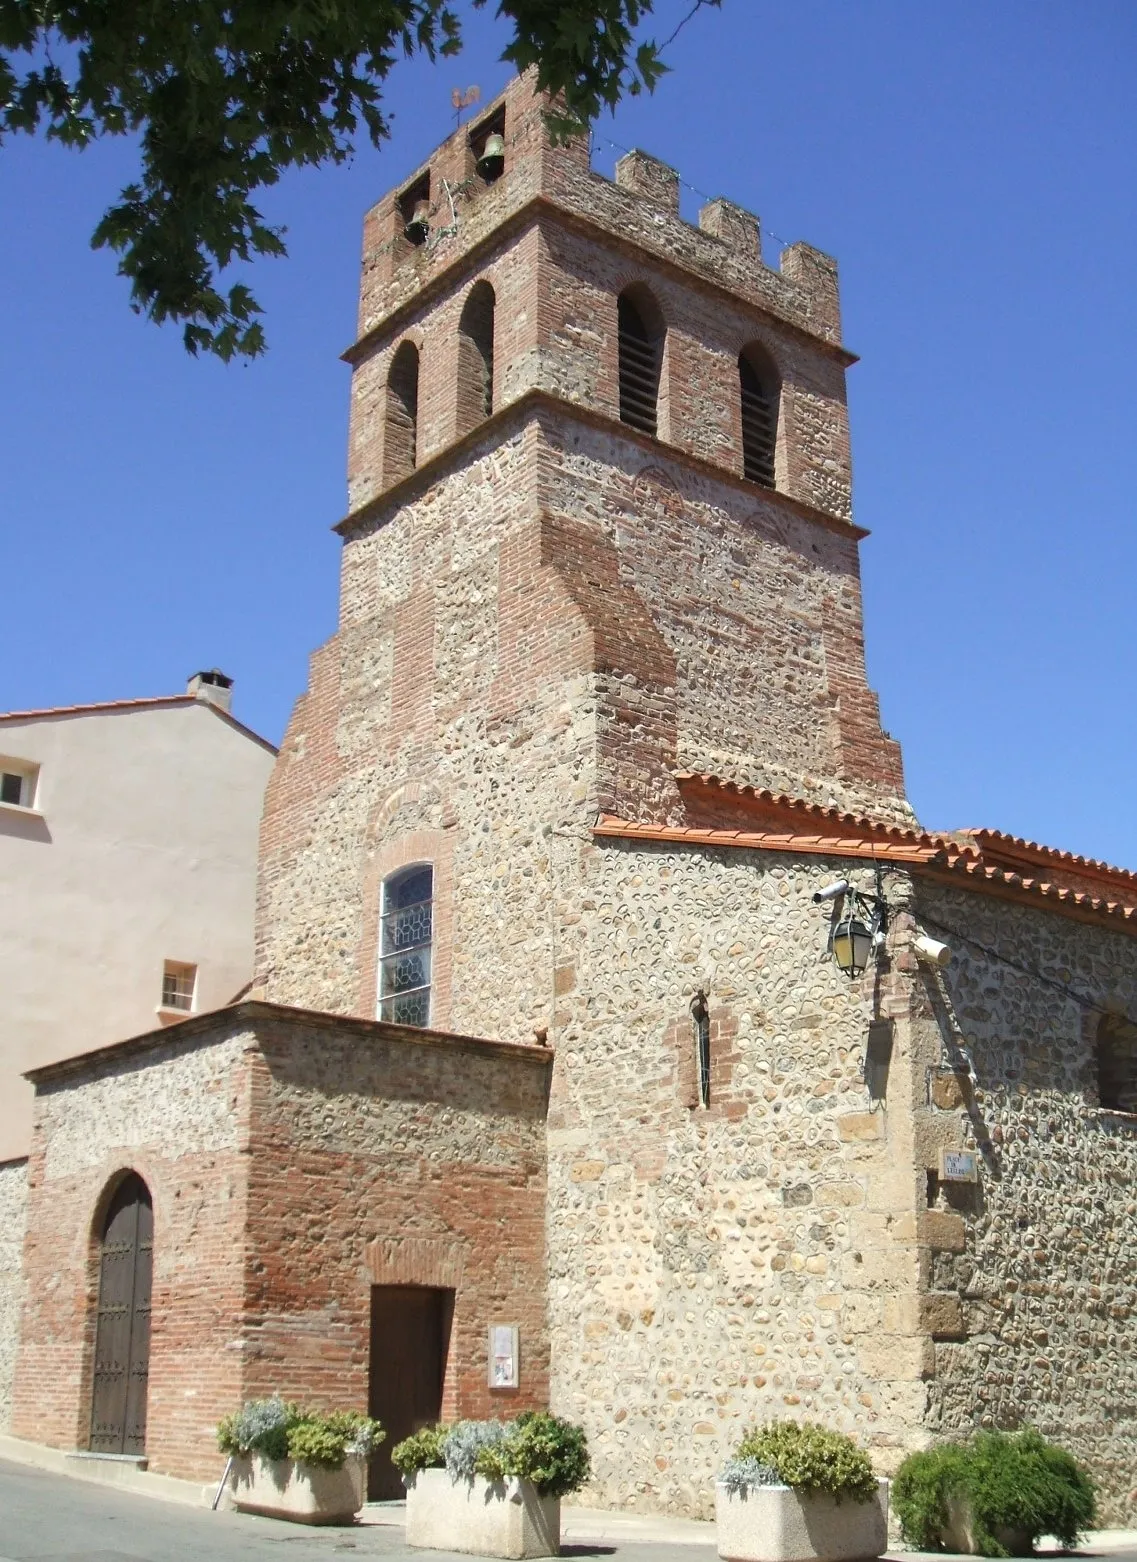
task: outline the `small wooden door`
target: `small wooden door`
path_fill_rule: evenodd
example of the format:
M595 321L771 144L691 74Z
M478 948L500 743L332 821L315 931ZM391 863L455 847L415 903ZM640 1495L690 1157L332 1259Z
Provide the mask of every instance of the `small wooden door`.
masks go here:
M153 1237L153 1211L149 1192L141 1178L132 1172L117 1188L107 1212L102 1240L89 1450L113 1454L144 1454L149 1357Z
M453 1312L454 1291L420 1287L376 1286L371 1291L369 1414L381 1421L387 1436L371 1459L368 1492L369 1500L399 1499L405 1495L399 1474L390 1461L390 1450L406 1436L440 1420L443 1388Z

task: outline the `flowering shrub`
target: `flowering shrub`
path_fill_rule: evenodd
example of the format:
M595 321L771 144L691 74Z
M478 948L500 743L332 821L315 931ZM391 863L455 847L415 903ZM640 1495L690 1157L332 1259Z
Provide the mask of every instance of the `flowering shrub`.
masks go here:
M353 1411L323 1412L305 1409L275 1396L269 1399L249 1402L240 1410L223 1419L217 1429L218 1447L226 1455L247 1455L255 1452L270 1460L290 1458L298 1462L329 1469L340 1469L347 1457L366 1457L386 1437L379 1422Z
M479 1460L483 1451L501 1444L506 1435L506 1424L497 1420L483 1421L464 1420L456 1423L450 1428L440 1446L444 1464L453 1482L460 1479L471 1480L479 1471Z
M718 1478L728 1491L739 1494L752 1487L777 1485L782 1484L779 1474L771 1465L762 1463L754 1457L734 1457L726 1462Z

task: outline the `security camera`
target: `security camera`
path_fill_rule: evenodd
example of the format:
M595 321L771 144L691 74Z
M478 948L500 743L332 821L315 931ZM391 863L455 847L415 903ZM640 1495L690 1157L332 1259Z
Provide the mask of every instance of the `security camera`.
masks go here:
M913 948L918 958L925 963L941 968L945 967L952 959L952 951L949 945L936 940L925 934L920 934L914 939Z
M815 905L824 902L834 900L846 894L850 887L848 881L842 879L825 886L815 892L812 898Z

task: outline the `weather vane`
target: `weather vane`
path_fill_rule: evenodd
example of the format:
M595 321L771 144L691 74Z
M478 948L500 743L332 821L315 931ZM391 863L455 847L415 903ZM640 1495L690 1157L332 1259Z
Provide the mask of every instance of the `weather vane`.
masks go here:
M472 85L463 91L457 88L452 89L451 98L452 105L455 111L456 126L460 128L462 112L478 102L480 98L480 86Z

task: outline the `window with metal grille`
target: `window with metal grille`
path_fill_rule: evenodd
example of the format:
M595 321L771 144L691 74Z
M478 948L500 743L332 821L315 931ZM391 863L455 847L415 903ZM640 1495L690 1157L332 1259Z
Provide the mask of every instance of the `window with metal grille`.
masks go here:
M161 995L161 1008L191 1012L193 1008L196 982L197 969L196 965L166 960L164 964Z
M657 434L657 409L664 334L662 319L647 289L637 287L620 295L618 303L619 392L621 421L653 436Z
M777 373L761 348L751 346L739 356L743 469L746 478L770 488L775 487L775 452L777 433L779 393Z
M459 324L458 351L458 396L457 431L460 436L472 429L493 412L495 293L489 282L481 281L472 288L463 308Z
M433 913L433 871L431 865L417 865L401 871L386 880L383 885L380 924L378 1019L425 1028L430 1019Z
M416 466L419 365L419 353L413 343L406 341L400 345L392 360L386 390L384 464L384 477L388 484L410 474Z
M1121 1016L1104 1015L1097 1026L1097 1075L1099 1102L1104 1109L1137 1114L1137 1027Z

